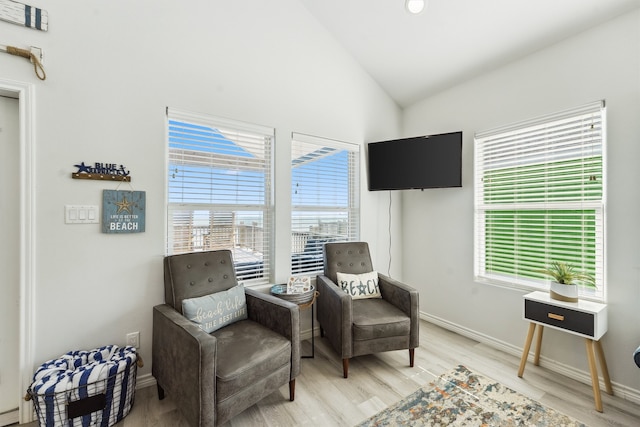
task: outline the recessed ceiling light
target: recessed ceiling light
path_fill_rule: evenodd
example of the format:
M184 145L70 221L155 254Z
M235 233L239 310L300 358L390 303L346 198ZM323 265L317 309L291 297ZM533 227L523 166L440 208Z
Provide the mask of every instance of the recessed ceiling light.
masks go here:
M426 1L424 0L406 0L405 3L405 7L407 11L413 14L418 14L422 12L424 10Z

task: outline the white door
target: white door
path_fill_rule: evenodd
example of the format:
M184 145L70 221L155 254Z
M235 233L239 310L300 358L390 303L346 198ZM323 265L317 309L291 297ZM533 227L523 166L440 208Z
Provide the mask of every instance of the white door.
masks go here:
M18 100L0 95L0 296L0 356L0 426L18 421L18 408L20 396L19 383L19 297L20 293L19 276L19 222L19 119Z

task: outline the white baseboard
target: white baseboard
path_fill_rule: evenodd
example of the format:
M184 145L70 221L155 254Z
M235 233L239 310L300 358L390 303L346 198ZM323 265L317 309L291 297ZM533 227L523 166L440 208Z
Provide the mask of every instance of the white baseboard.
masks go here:
M149 373L150 374L146 374L137 376L136 387L136 389L140 389L156 385L156 381L154 377Z
M12 411L0 414L0 427L3 426L8 426L12 424L15 424L19 422L19 415L18 410L14 410L16 411Z
M300 331L300 341L311 339L312 335L312 333L311 329L308 329L304 331ZM313 333L316 337L319 336L319 329L317 326L313 332Z
M478 332L424 312L420 312L420 318L424 320L461 335L492 347L496 349L515 356L521 357L523 349ZM541 360L547 369L585 384L591 385L591 378L590 373L545 357L541 355ZM612 386L614 395L634 403L640 404L640 391L624 385L616 383L612 381Z

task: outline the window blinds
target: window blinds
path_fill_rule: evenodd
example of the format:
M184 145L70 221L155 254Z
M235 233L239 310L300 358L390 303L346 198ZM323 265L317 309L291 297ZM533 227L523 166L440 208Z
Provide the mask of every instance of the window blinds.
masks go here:
M536 271L548 266L551 261L563 261L572 264L577 270L587 272L596 278L597 289L581 288L582 295L602 300L604 293L604 234L605 176L604 172L605 112L603 101L476 135L475 140L475 273L478 278L541 287L545 276Z
M268 283L271 264L271 239L272 233L271 196L271 174L273 129L251 124L168 109L168 166L167 199L168 225L167 254L220 249L231 249L238 279L250 284Z
M292 228L292 274L297 275L321 273L323 269L323 246L325 242L356 240L359 238L359 145L351 144L297 133L293 133L291 158L292 200L291 224Z

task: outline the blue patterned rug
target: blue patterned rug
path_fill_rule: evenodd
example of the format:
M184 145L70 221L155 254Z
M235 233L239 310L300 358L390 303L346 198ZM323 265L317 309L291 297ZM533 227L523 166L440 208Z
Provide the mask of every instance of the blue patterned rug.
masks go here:
M460 364L456 369L441 376L433 382L392 406L361 423L358 427L390 426L505 426L543 426L547 427L586 426L576 420L520 394L493 380L473 372Z

